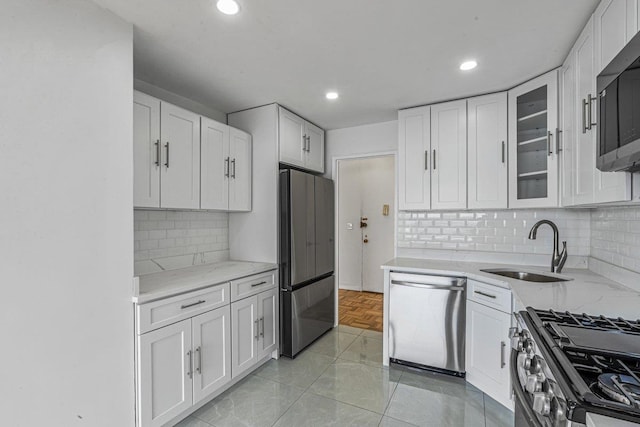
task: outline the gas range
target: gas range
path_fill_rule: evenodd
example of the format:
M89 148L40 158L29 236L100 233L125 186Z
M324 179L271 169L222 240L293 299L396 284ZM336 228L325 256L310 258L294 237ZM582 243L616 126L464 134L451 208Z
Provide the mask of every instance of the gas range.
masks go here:
M516 403L516 426L574 426L587 425L587 414L592 413L607 417L615 426L615 420L640 423L640 321L583 314L562 313L551 310L528 309L516 314L518 326L512 330L512 379Z

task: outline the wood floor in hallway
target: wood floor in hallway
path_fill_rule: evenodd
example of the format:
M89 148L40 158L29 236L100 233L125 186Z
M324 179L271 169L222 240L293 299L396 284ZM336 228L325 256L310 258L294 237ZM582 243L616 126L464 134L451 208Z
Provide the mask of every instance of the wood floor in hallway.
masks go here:
M382 332L383 326L383 293L363 292L339 289L339 324L354 327Z

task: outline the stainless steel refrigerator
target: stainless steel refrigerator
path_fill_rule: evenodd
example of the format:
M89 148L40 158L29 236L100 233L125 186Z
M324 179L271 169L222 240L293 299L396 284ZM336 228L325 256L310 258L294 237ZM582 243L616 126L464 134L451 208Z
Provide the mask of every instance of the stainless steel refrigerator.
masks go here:
M291 169L282 169L280 173L280 259L281 354L293 358L302 350L333 327L335 318L334 251L334 188L332 180Z

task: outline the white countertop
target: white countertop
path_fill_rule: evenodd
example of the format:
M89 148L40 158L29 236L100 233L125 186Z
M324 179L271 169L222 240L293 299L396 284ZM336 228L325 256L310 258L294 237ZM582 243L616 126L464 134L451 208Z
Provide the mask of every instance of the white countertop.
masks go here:
M199 265L190 267L148 274L139 276L139 293L133 296L133 302L140 304L204 288L209 286L252 275L276 269L279 265L272 263L267 263L240 261L224 261L215 263Z
M560 311L566 311L632 319L640 318L640 293L625 286L585 269L565 269L559 276L542 267L513 265L404 258L395 258L383 264L382 269L429 274L460 276L511 289L515 297L523 306ZM537 283L508 278L480 271L489 268L506 268L574 279L566 282Z

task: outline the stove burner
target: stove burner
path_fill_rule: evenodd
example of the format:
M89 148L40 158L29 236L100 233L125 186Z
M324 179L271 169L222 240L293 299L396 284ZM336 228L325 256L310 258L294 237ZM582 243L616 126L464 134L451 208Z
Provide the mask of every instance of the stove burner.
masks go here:
M598 376L598 385L601 391L605 393L610 398L618 402L638 408L640 405L640 383L634 378L632 376L620 374L603 374Z

